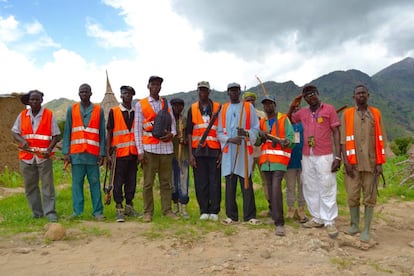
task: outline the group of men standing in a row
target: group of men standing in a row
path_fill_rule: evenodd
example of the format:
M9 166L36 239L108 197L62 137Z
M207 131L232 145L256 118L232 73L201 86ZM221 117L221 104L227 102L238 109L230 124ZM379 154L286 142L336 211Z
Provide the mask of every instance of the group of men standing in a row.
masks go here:
M360 195L362 190L365 209L364 227L360 239L368 242L372 217L377 195L376 184L385 159L382 119L379 110L368 105L369 90L363 85L356 86L353 96L356 106L346 109L340 122L334 106L321 102L316 86L306 85L301 94L293 100L287 114L278 113L275 97L267 95L262 99L264 114L260 118L251 102L257 99L254 93L245 93L242 101L240 84L230 83L227 87L229 102L222 105L210 99L210 84L203 80L197 86L199 99L191 105L186 116L182 115L184 100L177 98L167 101L159 96L163 79L158 76L150 76L147 86L150 96L138 101L134 109L132 102L135 91L131 86L121 86L121 104L111 109L106 127L102 108L90 101L92 90L88 84L82 84L79 89L80 103L73 104L67 111L62 150L65 161L71 163L72 179L73 218L82 215L84 208L84 177L88 178L94 217L98 220L104 219L100 185L99 167L106 157L109 165L115 164L113 196L116 206L116 220L122 222L126 216L142 216L132 207L136 188L137 169L139 162L143 170L143 222L152 222L154 211L153 187L156 175L158 175L162 214L175 220L180 213L185 219L189 217L186 206L188 202L189 166L193 168L196 195L200 210L200 219L217 221L219 217L221 197L221 177L225 177L225 204L226 218L221 222L227 226L239 222L236 194L239 181L243 198L243 221L253 225L261 224L256 217L256 207L252 179L253 164L256 160L262 173L271 215L276 227L275 235L285 236L283 209L282 180L289 168L294 148L301 149L294 161L299 164L287 179L288 195L288 217L297 216L306 228L325 226L330 237L339 235L334 223L338 213L336 201L336 174L343 159L346 176L345 181L351 216L351 227L347 232L353 235L359 232L359 215ZM42 107L43 93L34 89L22 97L22 102L31 108L20 113L12 129L14 137L20 146L19 158L22 174L25 180L26 195L35 218L45 216L51 221L57 221L51 157L60 133L51 111ZM161 136L152 135L157 115L164 109L171 115L169 126ZM299 209L294 208L296 181L298 185ZM312 219L308 221L304 214L304 197ZM38 186L39 174L42 181L43 207ZM309 108L299 108L302 97L307 103ZM260 153L253 158L254 147L260 147Z

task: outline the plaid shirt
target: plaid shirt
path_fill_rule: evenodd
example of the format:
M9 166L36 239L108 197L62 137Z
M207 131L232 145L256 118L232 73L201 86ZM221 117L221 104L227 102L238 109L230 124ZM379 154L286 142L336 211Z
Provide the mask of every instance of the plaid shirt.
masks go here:
M173 145L172 141L166 142L161 141L157 144L143 144L142 139L143 131L142 126L145 118L144 117L141 105L139 100L135 107L135 117L134 124L135 122L134 128L135 140L138 151L138 154L142 154L146 151L156 154L173 154ZM156 113L157 113L162 109L161 100L156 100L150 96L148 98L149 102ZM170 112L169 112L172 119L171 132L175 137L176 133L176 124L175 119L172 112L172 108L168 101L164 98L169 107Z

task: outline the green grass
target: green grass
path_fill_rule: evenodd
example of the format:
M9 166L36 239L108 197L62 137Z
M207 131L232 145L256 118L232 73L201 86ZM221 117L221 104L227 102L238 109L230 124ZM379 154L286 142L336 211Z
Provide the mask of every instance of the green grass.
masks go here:
M154 219L150 230L146 231L143 235L149 239L158 239L165 237L164 233L182 239L187 239L190 244L193 240L201 239L206 233L217 231L221 232L225 235L233 235L239 231L238 227L224 227L219 223L200 221L197 201L195 196L192 172L190 172L190 201L187 208L191 216L190 219L174 221L161 215L158 185L154 186L155 210ZM49 221L45 218L35 219L31 218L31 212L24 194L20 193L0 199L0 236L7 237L18 233L43 231L43 227ZM54 163L54 172L56 191L56 209L60 218L60 222L66 227L82 227L78 220L71 220L65 219L72 214L71 181L70 171L63 171L63 162L57 159ZM402 186L398 185L404 177L400 172L403 167L394 165L407 157L400 156L391 160L384 166L384 173L387 180L386 188L380 187L378 203L384 203L392 199L407 201L414 199L414 190L410 190L407 185ZM348 214L348 210L345 190L343 182L343 170L337 174L338 186L337 200L341 217ZM13 187L23 187L23 178L17 173L6 170L0 177L0 186ZM257 213L268 209L268 204L264 197L262 186L255 185L255 194ZM85 181L85 209L82 219L93 221L91 204L87 181ZM115 222L115 209L113 201L110 206L104 206L104 214L107 218L107 222ZM92 236L110 235L106 231L90 225L90 229L80 229L85 233ZM138 185L134 203L137 210L141 212L143 207L142 198L142 185ZM223 183L222 196L222 201L220 217L225 218L224 197L224 185ZM240 216L242 211L242 196L239 188L237 198ZM256 169L253 176L253 183L261 183L259 173ZM286 220L286 224L296 227L296 223ZM262 225L258 228L272 228L272 225ZM142 177L141 168L138 173L138 180ZM103 181L104 168L101 169ZM284 200L285 208L287 208Z

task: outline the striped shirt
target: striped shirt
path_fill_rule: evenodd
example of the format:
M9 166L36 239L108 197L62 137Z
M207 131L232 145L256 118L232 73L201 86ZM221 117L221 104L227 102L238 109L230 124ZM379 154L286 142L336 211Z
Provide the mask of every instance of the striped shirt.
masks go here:
M172 141L166 142L161 141L157 144L143 144L142 141L143 130L142 128L144 120L145 119L143 114L141 105L139 100L135 107L135 117L134 124L135 122L134 128L135 140L138 151L138 154L142 154L146 151L156 154L173 154L173 145ZM155 113L158 113L162 107L161 100L156 100L150 96L148 96L149 103L150 103ZM164 99L168 104L172 121L171 128L171 132L175 137L176 133L176 124L175 119L172 112L172 108L169 102L164 97Z

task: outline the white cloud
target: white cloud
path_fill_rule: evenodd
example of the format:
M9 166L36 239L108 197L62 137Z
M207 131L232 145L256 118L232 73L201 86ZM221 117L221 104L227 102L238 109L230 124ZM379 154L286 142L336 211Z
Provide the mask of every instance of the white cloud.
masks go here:
M34 35L39 34L44 32L43 26L37 21L35 21L35 22L27 24L25 26L26 33L30 35Z
M15 16L9 16L6 18L4 18L0 16L0 42L6 42L4 43L12 42L17 40L21 37L21 33L19 29L19 25L18 21L13 17Z
M77 90L80 84L85 82L91 84L93 91L92 101L99 102L104 96L106 80L105 70L107 69L115 95L119 98L119 86L130 85L134 87L138 98L148 95L146 86L149 76L155 74L164 77L162 95L178 92L194 90L198 81L208 80L214 89L224 91L229 82L235 81L248 88L257 85L256 74L264 81L271 80L281 82L292 80L300 86L334 70L359 69L369 74L373 74L390 64L414 52L412 8L408 3L404 11L399 4L386 10L370 9L372 4L359 4L367 6L360 10L347 3L327 15L323 0L297 8L286 5L286 10L278 9L280 1L263 1L261 6L252 1L248 6L240 4L234 8L230 1L187 1L188 7L180 1L158 0L149 1L105 0L104 3L118 10L127 27L121 30L112 30L112 26L106 26L97 18L88 20L84 30L78 30L95 38L99 46L107 50L109 57L112 49L124 49L130 53L128 59L112 58L105 64L91 62L89 58L64 47L63 43L47 35L47 27L37 21L29 23L19 22L12 16L0 19L0 74L8 77L2 78L0 93L38 89L45 92L45 102L60 97L78 100ZM37 64L36 53L39 49L51 49L47 64ZM222 5L235 9L231 17ZM261 7L258 14L256 6ZM316 11L322 16L315 16ZM179 9L180 15L174 12ZM335 16L340 23L336 24ZM12 48L11 43L18 45Z
M87 29L87 34L92 37L97 39L100 46L107 49L114 48L129 48L132 46L130 42L131 41L130 34L127 32L119 31L111 32L103 29L99 24L95 23L88 22L86 27Z

